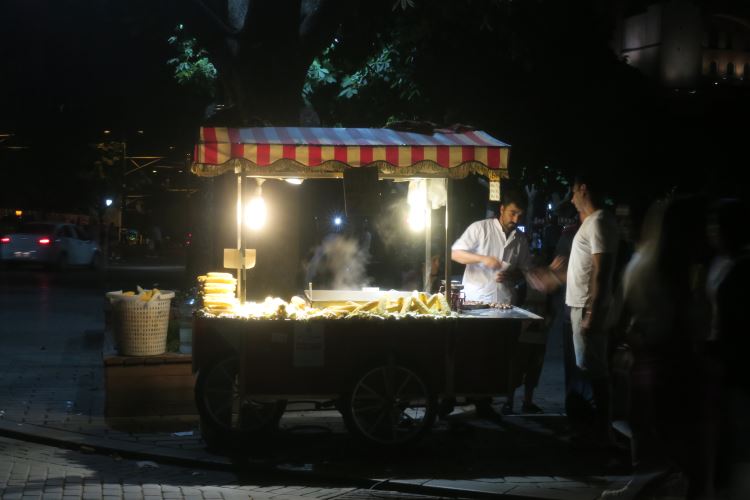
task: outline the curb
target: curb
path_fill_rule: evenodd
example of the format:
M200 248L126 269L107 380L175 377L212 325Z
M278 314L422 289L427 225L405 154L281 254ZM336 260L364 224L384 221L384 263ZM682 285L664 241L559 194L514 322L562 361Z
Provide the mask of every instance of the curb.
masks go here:
M433 486L424 484L420 481L402 480L395 478L378 479L303 470L292 470L269 463L243 463L221 455L205 454L197 458L194 451L186 451L101 438L94 436L29 424L0 419L0 435L8 438L87 453L106 455L116 454L124 458L147 460L185 467L236 472L245 478L261 472L265 482L273 477L289 478L306 483L344 484L365 489L458 498L500 498L508 500L549 500L549 497L539 497L452 487L448 479L445 486Z
M0 419L0 435L11 438L45 445L98 454L109 454L116 453L124 458L158 460L164 463L189 467L197 467L209 469L224 470L233 468L236 464L227 457L216 455L206 454L199 458L192 452L122 441L101 438L94 436L36 425L5 420Z

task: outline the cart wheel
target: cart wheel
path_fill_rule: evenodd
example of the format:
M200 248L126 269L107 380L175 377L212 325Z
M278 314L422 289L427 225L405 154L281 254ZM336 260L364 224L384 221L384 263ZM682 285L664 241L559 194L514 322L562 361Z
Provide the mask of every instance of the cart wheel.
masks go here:
M410 368L391 363L375 367L364 373L356 382L352 390L344 399L342 407L344 419L349 431L371 443L383 446L397 446L413 443L431 428L436 416L436 396L429 389L423 378Z
M196 403L201 419L202 435L209 446L220 447L227 445L240 444L246 438L264 435L276 429L286 407L286 400L250 400L242 401L239 389L238 375L239 371L239 361L235 356L218 361L199 372L195 387Z

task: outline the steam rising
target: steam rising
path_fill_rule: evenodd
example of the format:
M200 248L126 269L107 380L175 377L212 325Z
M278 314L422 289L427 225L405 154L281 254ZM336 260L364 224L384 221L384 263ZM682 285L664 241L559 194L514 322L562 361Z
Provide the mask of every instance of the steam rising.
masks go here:
M366 271L370 258L369 249L360 247L357 239L337 234L327 236L322 243L316 248L313 256L306 266L306 274L305 283L312 282L315 288L323 288L328 286L336 290L357 290L370 284L371 280Z
M387 251L394 252L404 248L408 235L405 234L406 222L406 216L408 212L408 206L405 200L399 200L384 208L384 215L375 221L375 230Z

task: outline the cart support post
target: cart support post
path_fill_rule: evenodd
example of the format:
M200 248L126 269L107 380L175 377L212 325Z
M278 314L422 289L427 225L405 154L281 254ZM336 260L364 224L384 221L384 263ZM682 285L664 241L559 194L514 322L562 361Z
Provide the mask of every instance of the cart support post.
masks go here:
M431 262L432 258L431 251L431 240L432 210L426 199L425 218L425 261L423 285L423 289L425 293L430 293L432 263Z
M448 178L445 179L446 185L445 223L445 240L444 244L445 256L445 263L444 267L445 271L445 297L449 304L450 303L451 291L451 258L450 251L451 247L450 238L450 203L452 191L452 180Z
M237 175L237 212L236 216L237 222L237 247L238 251L237 260L237 296L240 304L244 304L245 300L244 273L244 258L245 250L243 228L243 200L243 180L242 169L239 165L234 168Z
M453 322L449 328L445 338L445 397L449 400L455 400L455 347L457 323ZM452 180L446 177L445 233L444 243L445 257L445 294L449 304L451 303L451 258L450 251L451 247L450 234L450 203L452 191Z
M245 304L245 286L246 282L245 255L244 220L244 202L243 175L241 165L234 166L237 177L237 282L237 296L240 304ZM238 370L238 376L240 403L241 407L247 400L246 387L246 342L245 335L240 335L239 343Z

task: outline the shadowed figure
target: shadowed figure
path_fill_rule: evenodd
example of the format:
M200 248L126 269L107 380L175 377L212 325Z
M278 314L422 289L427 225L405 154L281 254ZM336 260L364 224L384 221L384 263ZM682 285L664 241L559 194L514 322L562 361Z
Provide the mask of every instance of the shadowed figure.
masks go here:
M750 478L739 470L741 466L750 462L750 376L748 372L746 358L750 345L747 324L748 284L750 280L750 236L746 229L748 213L747 205L740 199L722 199L715 203L709 215L708 236L715 253L707 278L707 290L712 308L711 330L706 344L707 366L713 369L713 378L718 401L720 430L717 440L717 481L720 491L727 491L730 498L750 498Z
M643 236L633 257L628 264L623 277L625 307L630 319L626 337L634 355L630 378L631 398L629 421L632 431L633 478L624 489L604 492L601 498L633 498L643 487L668 473L671 467L678 466L689 480L687 499L714 499L712 469L713 455L709 438L714 420L710 395L701 357L698 349L708 332L708 315L703 283L707 243L703 230L703 203L698 198L678 198L665 202L657 202L650 209L645 222Z

